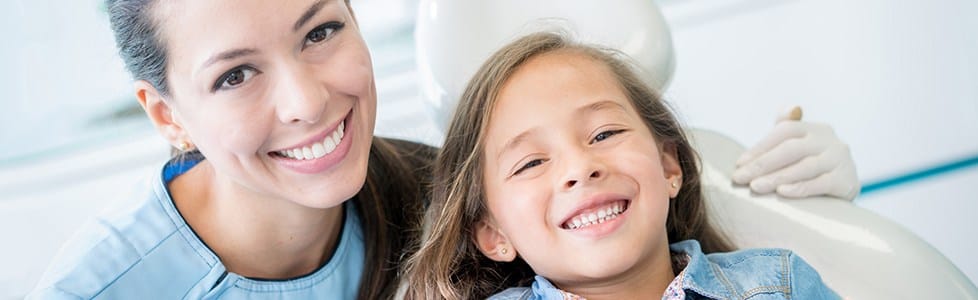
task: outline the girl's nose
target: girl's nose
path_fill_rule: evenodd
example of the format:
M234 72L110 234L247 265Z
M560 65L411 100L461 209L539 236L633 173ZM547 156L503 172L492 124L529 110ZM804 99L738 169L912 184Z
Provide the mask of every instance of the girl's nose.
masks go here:
M584 184L584 182L599 179L604 176L603 172L598 170L594 170L586 176L578 176L572 177L565 181L564 185L565 189L571 189L576 186Z
M575 155L565 158L567 161L566 177L562 180L562 186L564 190L569 190L588 183L602 179L607 176L607 171L600 159L582 151L579 155Z

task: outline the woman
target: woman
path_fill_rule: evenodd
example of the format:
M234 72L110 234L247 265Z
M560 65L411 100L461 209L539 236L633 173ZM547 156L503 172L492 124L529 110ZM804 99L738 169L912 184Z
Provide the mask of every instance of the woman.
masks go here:
M398 261L407 251L420 215L424 170L434 152L421 145L372 137L377 101L371 60L347 1L169 1L121 0L106 2L120 52L134 77L137 98L160 133L183 153L166 164L150 192L120 212L103 217L68 244L31 296L83 298L132 298L150 293L161 298L256 297L362 298L367 299L389 298L395 290Z

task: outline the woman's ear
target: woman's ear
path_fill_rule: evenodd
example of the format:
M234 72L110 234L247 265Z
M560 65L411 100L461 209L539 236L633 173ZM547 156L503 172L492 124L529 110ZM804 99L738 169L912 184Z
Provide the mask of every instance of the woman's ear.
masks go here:
M677 196L682 186L682 168L679 162L677 150L675 143L668 142L663 144L661 156L661 162L663 169L663 173L666 180L667 189L669 190L670 198L673 198Z
M178 120L174 117L174 113L169 104L164 99L158 90L151 84L144 80L137 80L134 85L137 100L144 110L152 123L163 136L176 148L182 148L189 143L189 139Z
M476 245L482 254L491 259L498 262L511 262L516 258L517 252L511 245L508 239L495 225L490 219L477 222L474 229Z

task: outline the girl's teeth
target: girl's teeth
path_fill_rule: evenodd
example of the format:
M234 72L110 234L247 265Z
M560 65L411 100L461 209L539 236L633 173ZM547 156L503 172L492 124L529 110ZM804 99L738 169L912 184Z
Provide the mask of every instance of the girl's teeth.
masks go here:
M617 218L623 211L622 203L616 203L608 207L590 213L582 214L573 218L563 226L569 229L578 229L590 226L591 225L603 223L609 220Z

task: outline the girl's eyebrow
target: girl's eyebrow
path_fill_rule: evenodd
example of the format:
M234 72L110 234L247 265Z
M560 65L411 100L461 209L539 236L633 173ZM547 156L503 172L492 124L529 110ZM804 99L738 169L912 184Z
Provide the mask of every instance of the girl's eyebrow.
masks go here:
M592 112L604 110L619 110L622 112L627 112L627 109L620 103L610 100L601 100L596 102L584 105L578 108L574 113L576 115L583 115L589 112ZM534 127L519 134L508 141L506 143L497 154L497 160L499 160L503 154L517 147L538 131L538 127Z
M499 160L502 155L506 152L511 150L515 148L525 141L531 136L537 132L537 128L535 127L521 133L516 136L508 141L504 146L497 154L497 160Z
M627 109L621 104L615 101L609 100L602 100L579 107L575 112L575 114L580 115L586 114L587 112L591 112L604 110L609 109L616 110L620 110L623 112L627 112Z

